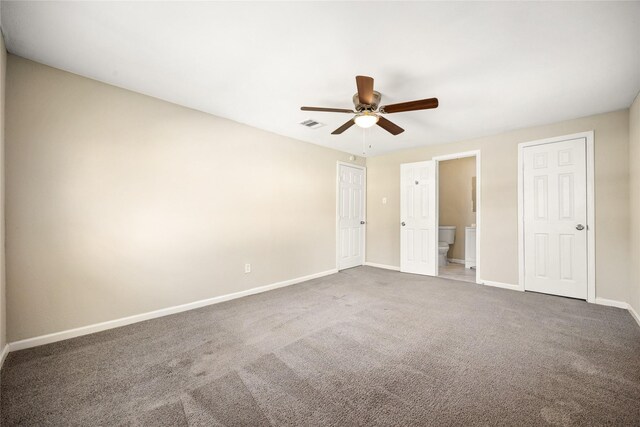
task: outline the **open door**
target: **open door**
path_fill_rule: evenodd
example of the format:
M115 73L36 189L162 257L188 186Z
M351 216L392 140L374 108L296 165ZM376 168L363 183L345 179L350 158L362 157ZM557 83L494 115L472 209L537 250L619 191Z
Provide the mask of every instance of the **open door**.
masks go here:
M401 257L400 268L402 272L435 276L437 275L437 258L438 230L436 206L436 164L434 160L414 163L401 164Z

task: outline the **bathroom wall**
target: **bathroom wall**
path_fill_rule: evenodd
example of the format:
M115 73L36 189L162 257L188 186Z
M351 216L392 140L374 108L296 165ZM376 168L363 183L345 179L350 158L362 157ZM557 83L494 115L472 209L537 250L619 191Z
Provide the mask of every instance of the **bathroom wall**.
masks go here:
M397 267L400 259L400 163L428 160L436 156L481 149L482 169L482 198L481 279L510 284L518 284L518 232L517 161L518 143L593 130L595 134L596 297L626 302L629 297L629 214L629 109L512 131L502 134L448 144L432 145L367 158L367 261ZM382 204L382 198L386 198L388 203Z
M456 234L455 241L448 253L448 258L460 260L465 260L465 227L476 223L476 215L473 211L472 190L472 177L476 177L476 166L475 157L464 158L439 162L439 225L456 225Z
M349 154L288 138L75 75L9 54L7 69L7 119L6 138L8 339L14 341L183 304L328 271L336 268L335 218L337 161L348 161ZM244 274L244 263L252 264L252 273Z

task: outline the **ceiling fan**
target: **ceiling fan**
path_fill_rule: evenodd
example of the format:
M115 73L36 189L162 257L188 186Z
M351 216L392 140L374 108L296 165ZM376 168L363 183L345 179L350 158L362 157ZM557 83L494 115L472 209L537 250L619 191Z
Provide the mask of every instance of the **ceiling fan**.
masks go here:
M355 106L355 110L335 108L313 107L302 106L300 110L307 111L334 112L356 114L353 118L331 133L335 135L340 134L355 124L362 128L369 128L376 124L392 134L397 135L405 131L401 128L381 115L386 114L436 108L438 107L438 98L432 98L380 106L381 96L379 92L373 90L374 78L366 76L356 76L357 93L353 97L353 102Z

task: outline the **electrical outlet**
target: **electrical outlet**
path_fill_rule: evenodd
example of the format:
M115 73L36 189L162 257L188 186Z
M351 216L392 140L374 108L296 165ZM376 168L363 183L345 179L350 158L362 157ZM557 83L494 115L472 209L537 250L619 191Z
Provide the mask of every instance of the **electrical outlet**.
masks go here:
M245 265L244 272L246 273L250 273L251 271L251 264L247 263Z

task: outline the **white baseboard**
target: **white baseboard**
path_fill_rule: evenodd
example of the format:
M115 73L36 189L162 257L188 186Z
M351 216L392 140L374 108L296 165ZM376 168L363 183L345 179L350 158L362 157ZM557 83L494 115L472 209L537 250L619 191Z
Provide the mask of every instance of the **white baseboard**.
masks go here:
M447 260L452 263L459 264L465 264L465 260L449 258Z
M525 291L518 285L500 282L485 280L481 280L484 285L501 288L519 291Z
M609 306L615 307L627 310L638 324L640 327L640 317L631 305L623 301L612 300L603 298L596 297L595 303L600 305Z
M338 269L332 269L326 271L283 281L234 293L211 298L131 316L49 334L13 342L8 344L8 351L15 351L51 343L98 332L156 318L178 313L214 304L276 289L337 273Z
M131 316L63 331L13 342L6 345L0 354L0 369L9 352L38 346L115 328L143 321L178 313L267 291L288 286L337 273L337 268L325 271L279 282L234 293L211 298ZM597 304L627 309L640 327L640 316L630 305L625 302L600 298L596 298L595 303ZM514 290L522 291L519 285L483 280L484 285ZM399 271L399 267L375 263L365 262L365 265L378 268Z
M0 354L0 369L1 369L6 358L9 352L9 344L6 344L2 350L2 351Z
M628 310L629 312L638 324L639 327L640 325L640 315L636 312L634 308L629 305Z
M621 301L613 300L597 297L595 299L595 303L599 305L610 306L624 309L628 309L630 308L628 303Z
M367 262L364 263L365 266L369 266L379 268L396 271L400 271L400 269L399 267L382 264Z

